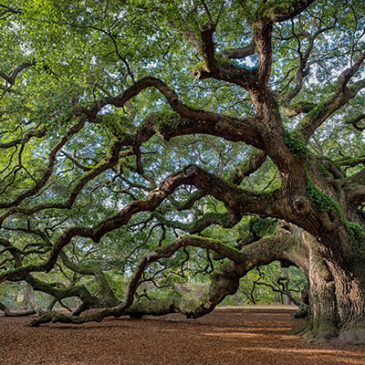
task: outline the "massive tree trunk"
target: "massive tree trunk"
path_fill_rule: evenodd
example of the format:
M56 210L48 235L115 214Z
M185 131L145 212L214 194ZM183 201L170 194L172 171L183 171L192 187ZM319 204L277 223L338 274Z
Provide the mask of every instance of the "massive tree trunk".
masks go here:
M288 260L294 265L300 268L307 278L309 286L309 313L306 324L293 330L293 333L301 333L307 340L316 342L329 340L338 337L341 342L349 344L363 344L365 340L365 308L364 303L365 295L364 290L365 279L363 275L363 257L354 255L358 251L351 249L348 258L341 249L337 250L342 254L336 258L328 248L308 233L292 225L280 224L280 228L272 238L266 238L250 243L241 249L247 259L244 264L231 264L226 267L225 274L212 276L209 291L196 301L192 301L176 298L153 302L146 301L133 304L123 313L138 317L145 314L156 315L162 315L170 313L182 313L191 318L199 317L211 311L228 295L234 294L238 287L239 279L251 269L257 265L266 264L275 260ZM291 236L290 241L284 239L286 231L290 227ZM259 254L257 251L259 246L261 250ZM262 251L268 252L263 256Z
M360 187L360 194L356 195L356 185L348 186L355 183L351 179L347 179L332 162L326 161L327 172L330 172L331 179L321 177L318 168L319 164L317 160L310 168L312 178L321 189L315 188L307 183L306 192L313 206L317 208L320 226L317 222L304 222L303 226L316 237L316 242L311 244L309 272L310 292L310 319L303 335L310 340L319 341L337 337L343 342L356 344L365 343L365 241L364 220L358 213L358 205L363 193Z
M338 336L341 342L352 344L363 344L365 341L365 320L364 315L365 311L364 302L365 295L364 290L364 278L354 276L354 271L348 270L344 270L332 261L328 261L322 254L317 246L310 251L309 260L309 317L307 322L305 328L298 328L298 333L302 333L305 338L311 341L321 341L330 339Z
M332 257L325 253L321 249L319 244L310 251L309 277L310 289L310 316L306 327L302 333L307 340L320 341L325 340L339 336L341 342L355 344L363 344L365 340L365 278L363 274L363 260L358 258L353 258L352 262L344 261L343 256L340 264Z

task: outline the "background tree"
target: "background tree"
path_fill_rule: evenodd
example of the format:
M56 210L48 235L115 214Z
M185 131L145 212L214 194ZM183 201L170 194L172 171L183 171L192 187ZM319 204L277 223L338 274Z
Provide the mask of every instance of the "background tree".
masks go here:
M1 85L1 240L3 261L0 281L27 281L33 288L50 294L58 300L75 295L83 301L72 317L50 312L32 324L56 321L79 323L127 313L134 316L178 312L194 317L210 312L227 295L236 292L240 278L253 268L277 260L298 266L309 279L310 317L304 332L306 338L319 340L340 336L343 341L358 343L365 339L364 204L363 86L364 36L363 4L359 1L202 1L85 1L25 0L2 4ZM210 287L197 299L178 297L178 288L193 274L210 274ZM157 286L174 285L168 299L149 300L147 281ZM75 316L91 306L105 308L93 315ZM65 283L51 282L48 273L63 275ZM124 297L116 283L130 278ZM145 299L133 304L136 292Z

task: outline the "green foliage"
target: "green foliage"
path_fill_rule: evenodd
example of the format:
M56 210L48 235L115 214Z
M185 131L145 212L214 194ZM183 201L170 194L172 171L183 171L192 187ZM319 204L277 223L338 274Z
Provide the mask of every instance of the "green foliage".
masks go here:
M179 125L181 125L180 120L181 122L181 117L176 113L170 111L168 112L157 112L149 114L148 119L152 121L152 122L155 126L157 130L162 132L165 128L167 129L172 127L173 128L178 128ZM186 121L186 125L190 122Z
M313 120L315 120L319 118L323 112L324 108L325 110L326 102L322 102L317 105L310 111L309 111L303 119L300 124L304 127L311 124Z
M194 74L195 71L202 69L200 68L204 68L205 64L206 65L204 60L202 60L194 66L192 70Z
M248 165L247 159L252 148L241 142L234 142L207 135L180 136L168 142L155 135L140 146L143 173L137 172L136 159L130 146L122 146L117 164L95 174L109 157L111 142L138 135L144 123L150 121L161 134L176 135L179 127L188 128L200 122L181 118L170 106L158 90L151 88L137 94L122 109L109 105L102 108L96 117L87 118L85 126L73 136L65 137L83 110L100 105L130 88L134 82L148 76L159 78L176 91L181 102L192 107L241 118L256 113L246 91L236 85L212 79L195 80L190 70L204 66L204 61L198 62L196 51L185 37L187 30L198 39L201 27L209 20L201 1L102 1L6 0L4 4L22 9L20 14L1 22L0 71L9 75L15 67L25 61L35 62L34 66L21 71L9 92L3 92L8 85L0 77L0 143L5 144L18 139L25 141L15 147L0 149L0 201L5 204L34 186L48 168L50 152L63 140L68 140L56 154L52 173L46 184L34 194L29 194L16 210L35 209L31 214L6 214L6 210L1 210L2 217L6 217L0 233L3 238L9 239L17 250L29 252L22 261L24 265L44 263L53 244L71 227L97 227L105 221L109 222L132 201L141 201L168 176L192 163L227 180L240 161L243 171ZM98 244L87 238L75 237L62 249L75 263L83 263L84 267L98 266L104 271L117 298L123 298L125 286L143 254L173 240L187 230L195 229L202 218L217 218L216 222L228 227L231 220L223 203L210 196L205 196L186 211L177 211L176 206L185 202L198 190L188 185L180 187L158 207L166 220L149 212L140 212L118 229L105 234ZM312 65L320 58L323 68L341 70L350 62L346 55L358 56L357 37L363 27L363 18L352 16L362 10L360 2L351 1L345 6L324 1L313 3L311 11L301 14L301 19L275 24L272 51L273 62L270 83L274 92L290 92L295 86L295 73L299 60L297 52L299 41L303 52L308 43L300 34L314 34L321 27L329 27L330 33L321 33L315 42L315 48L308 62ZM223 49L245 47L251 42L251 24L259 18L272 12L279 13L294 5L294 1L232 1L221 9L222 0L211 0L208 5L214 20L221 16L214 37L217 63L225 66L248 67L253 70L257 65L257 53L241 60L227 60L220 56ZM209 274L223 266L227 260L214 260L210 251L193 248L187 248L147 268L145 278L147 284L139 289L139 295L146 287L153 299L183 293L189 296L189 290L196 289L194 296L207 284ZM364 98L360 95L334 115L316 136L326 156L336 159L343 154L348 157L363 155L365 150L361 133L355 133L350 125L340 123L344 116L351 116L364 107ZM320 117L326 100L333 95L335 74L312 66L304 79L302 92L294 99L294 103L312 102L318 105L302 119L302 124ZM266 197L281 186L280 174L274 162L268 158L264 164L241 183L241 187ZM52 276L40 276L43 281L62 283L66 287L82 284L94 295L100 295L100 288L92 275L81 275L68 268L59 260ZM293 155L304 160L309 153L302 137L292 130L299 121L287 120L284 142ZM208 226L201 234L216 238L233 248L237 240L239 227L251 219L247 216L232 229L226 229L217 224ZM308 180L306 188L307 194L321 211L339 210L337 203ZM276 219L253 217L251 223L259 237L275 233ZM14 258L0 246L2 270L13 269ZM16 304L16 288L2 283L0 296L8 296L10 302ZM360 243L364 232L354 223L348 222L348 230L353 240ZM260 302L276 301L275 295L262 287ZM26 133L34 130L46 131L44 138L35 137L25 142ZM248 290L260 274L252 272L244 284ZM346 169L347 176L359 172L360 166ZM268 267L267 282L274 280L275 274ZM41 237L33 232L40 232L50 241L50 245ZM75 187L82 188L75 197ZM60 208L73 199L65 209ZM341 20L336 15L340 9ZM339 140L343 146L338 150Z
M109 114L102 117L102 122L114 135L116 137L120 140L123 141L125 137L125 134L133 128L127 117L118 115L117 113L111 113L113 114Z
M270 1L261 0L257 1L244 1L240 2L242 7L244 10L244 16L248 22L253 23L270 14L274 12L279 14L288 9L292 9L294 5L292 1L288 0L272 0Z

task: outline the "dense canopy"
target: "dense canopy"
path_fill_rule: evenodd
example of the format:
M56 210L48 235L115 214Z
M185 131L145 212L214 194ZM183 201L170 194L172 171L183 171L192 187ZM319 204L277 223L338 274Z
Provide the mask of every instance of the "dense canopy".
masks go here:
M34 325L51 321L78 323L127 314L134 316L180 312L194 318L209 312L228 295L236 293L240 280L251 270L279 259L283 267L295 265L309 281L309 320L303 332L307 338L321 340L339 336L345 342L360 343L365 341L365 228L364 59L364 1L264 0L101 1L1 0L0 5L1 40L0 49L0 278L0 290L13 282L27 282L33 289L53 296L49 309L64 298L77 297L80 304L71 316L49 311L30 323ZM93 314L81 315L88 308L103 308Z

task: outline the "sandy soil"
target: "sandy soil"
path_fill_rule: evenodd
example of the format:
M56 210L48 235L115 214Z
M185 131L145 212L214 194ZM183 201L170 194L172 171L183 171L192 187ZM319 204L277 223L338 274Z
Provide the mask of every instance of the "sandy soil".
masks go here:
M222 308L200 319L188 320L179 315L171 315L160 318L146 317L137 321L124 317L117 319L107 319L100 323L91 323L80 326L72 325L50 324L35 328L22 327L30 318L12 318L0 317L0 365L57 364L77 365L154 364L202 364L289 365L330 365L365 364L365 346L341 346L335 343L325 345L309 344L299 336L289 336L286 331L302 322L292 320L293 309L263 308Z

